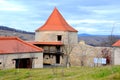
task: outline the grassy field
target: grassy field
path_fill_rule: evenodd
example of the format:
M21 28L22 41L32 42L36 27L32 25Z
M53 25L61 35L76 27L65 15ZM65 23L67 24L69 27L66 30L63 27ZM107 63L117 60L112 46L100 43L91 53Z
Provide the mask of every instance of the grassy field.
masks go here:
M90 67L79 67L63 68L52 68L36 69L12 69L4 70L0 70L0 80L120 80L120 66L108 66L104 67L94 67L96 68Z

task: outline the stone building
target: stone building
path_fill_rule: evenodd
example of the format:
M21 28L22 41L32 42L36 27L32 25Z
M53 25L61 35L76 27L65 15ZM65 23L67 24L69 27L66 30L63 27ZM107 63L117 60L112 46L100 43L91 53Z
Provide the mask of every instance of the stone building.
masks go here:
M120 40L119 40L112 45L113 47L113 65L120 65Z
M0 69L15 68L42 68L43 66L43 49L39 48L24 41L16 37L0 37Z
M45 24L38 28L35 32L35 40L36 41L26 42L15 37L0 37L0 45L3 45L1 46L0 47L0 68L41 68L45 65L62 64L66 64L67 60L67 57L69 57L69 61L70 65L75 66L93 66L95 65L94 60L94 58L105 58L109 56L103 56L102 53L103 50L110 51L109 48L101 48L95 47L85 44L85 42L83 41L78 42L78 35L77 33L78 31L68 24L60 13L57 8L55 8L45 23ZM114 53L114 64L120 64L119 59L119 53L120 49L117 47ZM116 44L120 44L120 42ZM115 44L114 46L116 46Z
M44 49L43 56L43 63L44 65L61 64L66 64L67 58L68 55L70 61L69 61L72 66L93 66L94 64L94 58L98 57L98 55L100 59L101 57L101 50L103 49L98 49L94 47L87 45L84 41L78 42L78 36L77 32L79 32L76 30L68 24L60 13L57 8L55 8L52 13L47 20L44 25L38 28L35 33L35 41L29 43L31 43L35 45Z
M64 52L63 47L68 44L77 44L78 42L78 37L77 33L78 31L73 28L68 24L60 13L57 9L58 8L55 8L52 13L49 17L47 21L46 21L44 25L37 29L35 33L35 40L36 41L32 42L31 43L44 49L44 53L43 55L44 61L43 59L44 64L62 64L64 60Z

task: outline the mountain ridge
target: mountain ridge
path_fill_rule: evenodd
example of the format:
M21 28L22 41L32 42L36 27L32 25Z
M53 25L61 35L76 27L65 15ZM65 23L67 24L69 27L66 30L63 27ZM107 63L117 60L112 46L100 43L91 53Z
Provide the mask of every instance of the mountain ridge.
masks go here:
M8 30L21 33L32 34L36 34L34 32L30 32L22 30L19 30L17 29L4 26L0 26L0 30Z
M34 40L35 33L33 32L29 32L21 30L15 29L16 28L12 28L5 26L0 26L0 36L16 36L22 39L27 41L31 41Z

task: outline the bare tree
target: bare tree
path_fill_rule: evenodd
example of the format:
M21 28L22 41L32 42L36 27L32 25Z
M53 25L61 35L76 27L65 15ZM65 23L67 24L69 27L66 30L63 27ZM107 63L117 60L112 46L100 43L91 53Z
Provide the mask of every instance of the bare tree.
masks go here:
M65 58L66 56L65 60L66 58L65 62L66 61L65 63L67 68L69 68L71 64L70 61L70 54L71 54L74 47L74 45L72 44L67 44L63 46L63 49L65 53Z
M109 36L108 36L107 40L101 43L101 46L105 46L110 47L118 40L120 39L120 36L118 35L113 35L114 30L115 26L115 24L114 24L111 31Z
M102 54L102 57L105 58L106 58L106 62L107 64L111 64L111 50L107 48L105 48L101 50Z
M101 46L110 47L118 40L120 39L120 36L116 35L112 35L108 36L107 40L101 43Z

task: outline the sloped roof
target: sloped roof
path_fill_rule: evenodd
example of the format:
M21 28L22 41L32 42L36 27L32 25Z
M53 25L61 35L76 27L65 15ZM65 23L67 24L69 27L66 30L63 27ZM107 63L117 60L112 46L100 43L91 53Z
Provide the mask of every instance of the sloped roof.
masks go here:
M34 52L41 52L44 50L41 48L39 48L22 40L16 37L0 37L0 54L11 53L21 53Z
M111 46L120 47L120 40L119 40L113 44L113 45Z
M63 43L59 41L60 42L41 42L35 41L37 42L27 42L29 43L37 45L63 45Z
M45 24L36 30L37 31L66 31L77 32L77 30L76 30L69 25L65 20L58 10L56 9L58 8L55 8L52 13L49 17Z

